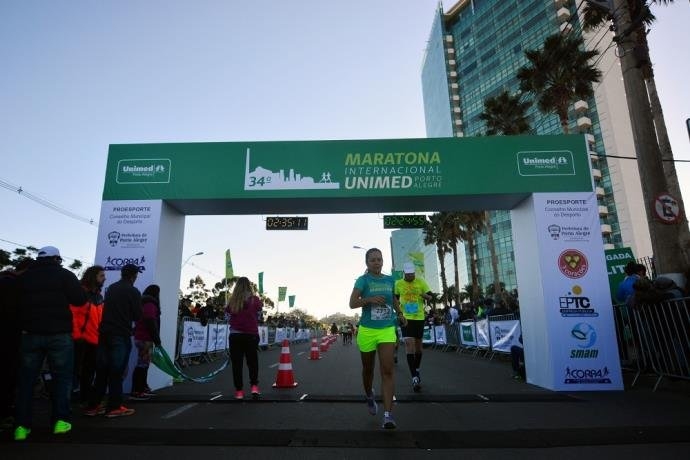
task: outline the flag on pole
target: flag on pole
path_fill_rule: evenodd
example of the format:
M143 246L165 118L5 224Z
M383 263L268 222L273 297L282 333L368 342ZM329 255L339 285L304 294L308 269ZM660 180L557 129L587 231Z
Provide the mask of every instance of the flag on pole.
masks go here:
M279 302L285 300L287 291L287 287L279 287L278 300Z
M233 277L234 275L231 257L231 253L229 249L225 251L225 277L229 279Z
M263 278L264 272L259 272L258 275L258 290L259 294L263 294Z
M291 308L294 307L295 297L297 296L293 295L289 295L291 296L288 296L289 303L289 307Z

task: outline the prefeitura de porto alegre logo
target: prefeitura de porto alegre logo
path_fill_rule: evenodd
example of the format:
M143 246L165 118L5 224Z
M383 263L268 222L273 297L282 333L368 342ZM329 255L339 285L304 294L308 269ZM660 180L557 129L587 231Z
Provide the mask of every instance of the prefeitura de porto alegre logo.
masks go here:
M581 278L587 273L589 266L586 256L581 252L575 249L567 249L560 254L558 260L558 266L560 271L567 277L573 279Z

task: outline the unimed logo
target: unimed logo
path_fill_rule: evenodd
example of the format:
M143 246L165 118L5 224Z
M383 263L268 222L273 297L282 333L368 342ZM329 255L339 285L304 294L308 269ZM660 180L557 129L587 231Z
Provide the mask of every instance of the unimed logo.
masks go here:
M158 159L131 159L118 161L116 180L117 184L163 183L170 183L171 159Z
M572 152L568 151L522 151L517 153L517 161L518 171L521 176L552 176L575 175L575 172Z

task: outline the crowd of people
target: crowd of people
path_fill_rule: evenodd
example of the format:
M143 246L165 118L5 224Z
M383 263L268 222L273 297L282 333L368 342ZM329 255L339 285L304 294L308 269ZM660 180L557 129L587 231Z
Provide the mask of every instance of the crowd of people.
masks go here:
M49 393L51 400L51 428L54 435L62 435L72 430L72 398L75 394L81 403L84 415L104 415L109 418L131 415L135 411L123 405L122 386L131 348L132 334L138 351L137 366L131 375L133 391L141 397L152 394L146 380L153 345L160 346L160 321L159 288L155 285L147 286L143 297L134 284L139 272L138 266L128 264L121 269L121 279L109 286L104 297L101 291L106 280L105 269L97 265L87 268L80 279L63 267L59 250L51 245L39 249L35 260L28 258L19 261L15 270L6 270L0 273L0 303L7 326L1 349L8 372L2 381L0 408L3 426L13 426L15 441L25 441L33 429L33 411L34 389L45 371L50 376Z

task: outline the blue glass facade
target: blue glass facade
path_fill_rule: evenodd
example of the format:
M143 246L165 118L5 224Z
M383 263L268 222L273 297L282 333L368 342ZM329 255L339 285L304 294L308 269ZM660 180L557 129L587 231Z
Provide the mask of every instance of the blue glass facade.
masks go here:
M559 32L564 25L571 29L570 34L582 34L575 5L566 6L572 15L565 22L557 17L557 6L555 0L462 0L445 13L439 7L432 27L428 50L423 64L422 77L427 137L479 136L485 133L485 123L479 118L484 109L484 100L506 90L513 94L518 93L519 85L516 75L519 68L526 64L525 51L542 48L545 37ZM512 234L509 211L491 212L491 222L499 264L500 280L510 289L517 287L514 267ZM602 236L604 243L620 246L621 238L608 168L604 157L600 157L594 166L601 171L601 179L594 184L605 192L599 195L599 204L608 208L608 214L601 217L601 224L610 224L612 232ZM594 97L587 101L589 108L585 115L591 120L591 128L584 131L577 128L577 119L583 114L570 113L569 132L585 132L593 135L592 151L601 153L605 151ZM563 131L556 114L542 114L534 104L527 112L534 134L559 134ZM480 284L484 288L493 282L487 238L484 233L477 235ZM445 91L447 95L445 100L439 96ZM445 65L439 65L442 58Z

